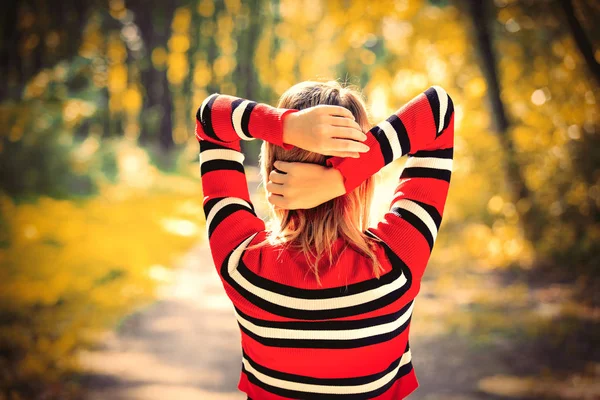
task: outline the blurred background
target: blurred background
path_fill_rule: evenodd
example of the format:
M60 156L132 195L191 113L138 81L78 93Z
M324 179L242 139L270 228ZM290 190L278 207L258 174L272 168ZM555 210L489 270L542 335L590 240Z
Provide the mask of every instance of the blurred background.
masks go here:
M411 399L600 399L600 113L600 3L593 0L398 0L394 1L290 0L86 0L6 0L1 9L0 85L0 399L246 399L235 390L240 370L239 335L232 311L212 265L205 234L194 115L205 96L217 91L272 104L288 87L302 80L337 79L362 89L375 124L432 84L443 86L454 99L456 114L455 167L443 226L426 273L413 319L411 338L415 367L421 386ZM260 142L244 143L250 188L261 215L268 216L256 166ZM404 161L380 172L375 219L386 210Z

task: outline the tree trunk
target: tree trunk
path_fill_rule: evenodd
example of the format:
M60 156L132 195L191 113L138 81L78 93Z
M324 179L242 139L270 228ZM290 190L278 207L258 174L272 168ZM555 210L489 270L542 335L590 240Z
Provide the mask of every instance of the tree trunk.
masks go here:
M0 100L4 100L8 98L15 98L15 92L11 90L11 81L19 75L20 69L19 63L20 59L18 52L19 32L17 28L18 12L18 0L9 0L3 5L2 20L2 36L0 42L0 76L3 77L0 84Z
M468 0L468 7L474 30L476 46L479 54L482 72L487 83L488 89L487 94L491 109L494 126L505 154L504 160L507 182L513 203L517 204L518 200L524 200L529 204L529 208L516 207L527 239L536 243L540 237L540 225L535 219L538 212L532 197L532 194L527 186L520 167L513 141L509 133L510 123L502 100L499 79L497 69L497 63L491 37L487 7L489 3L485 1L475 0Z
M171 150L174 146L172 134L172 114L173 108L166 68L159 70L155 68L151 61L151 56L153 49L159 46L166 48L170 33L170 25L177 5L175 1L156 2L150 7L147 1L129 1L126 5L134 14L136 22L140 30L143 42L146 47L146 58L140 67L141 71L141 82L146 92L144 97L142 113L143 117L140 144L148 144L153 141L157 140L161 148L166 151ZM154 116L158 117L158 123L156 123Z
M246 29L240 31L238 38L238 56L235 74L238 96L255 101L260 101L258 94L257 75L254 66L254 56L259 40L261 19L260 12L262 4L262 0L251 0L248 7L250 11L249 19L249 23ZM258 164L259 142L248 142L242 141L241 145L249 164Z
M575 13L575 10L573 6L572 0L561 0L560 2L571 33L576 44L590 71L599 86L600 86L600 63L595 59L593 47Z

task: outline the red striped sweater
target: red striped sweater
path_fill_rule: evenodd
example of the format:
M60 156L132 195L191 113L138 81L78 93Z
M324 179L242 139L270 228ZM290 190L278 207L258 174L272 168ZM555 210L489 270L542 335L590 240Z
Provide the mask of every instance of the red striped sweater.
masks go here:
M409 155L388 211L377 225L368 229L367 233L381 240L378 256L385 270L379 279L374 278L367 258L338 242L334 247L337 263L329 268L320 268L321 287L308 272L308 261L282 248L267 247L245 251L246 247L264 239L266 235L264 222L257 216L251 203L243 166L244 155L240 152L240 140L263 139L287 149L293 146L283 143L282 123L286 115L297 110L280 109L227 95L213 94L204 101L197 112L196 136L200 144L200 164L204 198L204 210L213 259L226 292L233 304L241 332L243 355L239 389L253 399L402 399L415 390L418 384L412 365L408 336L413 304L441 222L452 170L454 111L452 100L442 88L434 86L417 96L391 116L374 127L367 133L370 150L358 159L331 157L326 162L341 172L348 193L381 168L404 155Z

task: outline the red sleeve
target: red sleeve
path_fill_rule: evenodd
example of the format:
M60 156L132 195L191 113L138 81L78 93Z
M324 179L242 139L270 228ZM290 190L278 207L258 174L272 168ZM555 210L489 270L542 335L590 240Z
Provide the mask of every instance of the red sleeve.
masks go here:
M218 271L236 246L252 235L265 229L265 224L256 214L250 198L243 164L244 155L241 151L240 140L251 140L259 138L287 149L294 147L283 143L283 120L286 115L297 110L280 109L232 96L215 93L204 100L196 115L196 134L200 147L200 168L204 199L203 203L210 246L214 261Z
M407 154L409 156L401 175L389 210L377 225L367 230L387 244L394 252L410 269L414 277L420 278L429 259L441 222L448 192L452 168L454 135L454 108L452 100L442 87L434 86L414 98L387 119L371 129L367 134L368 138L366 143L371 147L370 151L361 155L359 159L334 157L328 159L327 163L341 172L347 192L354 190L367 178L395 160Z

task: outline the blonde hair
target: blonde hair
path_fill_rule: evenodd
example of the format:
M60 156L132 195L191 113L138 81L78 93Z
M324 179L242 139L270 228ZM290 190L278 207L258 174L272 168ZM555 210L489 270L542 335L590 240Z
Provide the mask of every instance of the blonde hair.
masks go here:
M269 203L271 213L274 217L269 223L270 229L265 241L248 247L248 250L267 244L287 246L298 249L309 261L310 268L316 279L320 283L318 265L323 255L327 252L329 264L333 264L332 246L339 237L343 238L345 245L342 251L351 246L373 262L373 275L378 278L382 268L375 253L377 239L365 234L369 222L370 208L374 190L374 179L370 177L354 190L311 209L288 210L275 207ZM365 132L370 128L367 110L360 92L348 86L343 86L336 81L321 82L305 81L293 86L282 95L278 103L278 108L296 109L300 110L319 105L336 105L344 107L351 111L358 123ZM260 169L263 185L266 186L269 175L274 168L273 163L278 160L293 162L302 162L326 165L326 156L295 147L287 150L267 142L263 142L260 157Z

